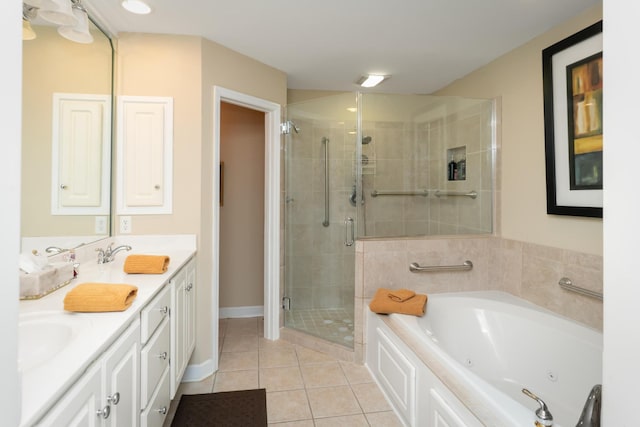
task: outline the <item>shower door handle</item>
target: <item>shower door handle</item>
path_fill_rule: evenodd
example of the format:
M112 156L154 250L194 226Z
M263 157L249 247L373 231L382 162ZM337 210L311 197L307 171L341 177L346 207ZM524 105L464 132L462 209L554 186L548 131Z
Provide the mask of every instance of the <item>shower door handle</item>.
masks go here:
M355 233L354 222L353 218L349 217L345 219L345 239L344 244L349 247L353 245L355 240Z

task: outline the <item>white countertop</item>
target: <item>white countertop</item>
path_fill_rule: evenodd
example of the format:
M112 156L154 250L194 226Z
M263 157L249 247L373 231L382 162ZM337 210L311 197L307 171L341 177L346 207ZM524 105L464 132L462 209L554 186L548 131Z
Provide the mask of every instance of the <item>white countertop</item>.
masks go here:
M94 261L86 261L80 265L78 277L68 285L40 299L20 301L20 319L25 319L49 316L73 325L75 332L72 341L49 360L22 373L22 409L21 426L30 426L40 418L44 413L82 374L127 327L138 316L140 311L168 282L172 277L195 253L195 238L178 240L173 245L171 238L167 239L162 236L133 236L129 238L120 236L115 239L114 246L127 243L133 247L131 251L118 253L112 263L99 265ZM138 294L131 306L123 312L99 313L72 313L63 310L63 301L66 293L77 285L86 282L124 283L138 286ZM168 271L163 274L127 274L123 272L124 261L129 254L147 254L168 255L170 259ZM105 247L104 243L98 247Z

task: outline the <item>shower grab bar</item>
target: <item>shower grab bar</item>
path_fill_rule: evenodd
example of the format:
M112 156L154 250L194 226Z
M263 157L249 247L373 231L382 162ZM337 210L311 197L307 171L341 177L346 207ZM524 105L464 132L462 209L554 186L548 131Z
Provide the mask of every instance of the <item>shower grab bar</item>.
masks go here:
M325 211L324 220L321 224L325 227L328 227L330 225L329 214L329 162L328 147L329 139L326 137L322 137L321 141L324 145L324 153L325 169L324 173L325 177L325 189L324 193L325 205Z
M416 262L410 263L409 270L412 272L428 272L451 271L467 271L473 269L473 264L470 260L466 260L463 264L459 265L432 266L421 266Z
M371 197L386 196L420 196L427 197L429 193L428 194L428 190L404 191L383 191L373 190L371 193Z
M462 192L447 191L435 190L435 196L437 197L450 196L471 197L469 198L473 199L477 198L478 194L476 191Z
M598 292L587 289L573 285L572 281L568 277L563 277L558 281L559 286L565 290L591 297L596 299L603 300L603 294Z

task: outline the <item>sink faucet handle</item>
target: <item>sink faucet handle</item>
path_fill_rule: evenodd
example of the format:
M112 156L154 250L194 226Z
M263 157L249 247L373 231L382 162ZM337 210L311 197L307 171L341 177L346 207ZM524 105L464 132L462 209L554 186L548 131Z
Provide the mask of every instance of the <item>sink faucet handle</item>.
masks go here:
M544 401L536 395L527 389L523 387L522 392L529 397L537 401L540 406L535 412L537 419L537 423L542 426L549 427L553 425L553 417Z
M101 248L96 248L95 251L98 252L98 256L97 263L99 264L103 264L105 260L105 251Z

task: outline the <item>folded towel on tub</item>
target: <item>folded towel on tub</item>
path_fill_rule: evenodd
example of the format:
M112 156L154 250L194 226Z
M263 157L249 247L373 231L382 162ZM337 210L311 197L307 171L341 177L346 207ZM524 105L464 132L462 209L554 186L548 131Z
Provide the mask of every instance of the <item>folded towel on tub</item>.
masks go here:
M66 294L64 300L64 308L66 311L81 312L107 312L124 311L132 304L137 295L138 288L132 285L124 284L98 283L83 283L78 285Z
M161 274L167 271L170 260L169 256L163 255L141 255L129 255L125 260L123 269L125 273L134 274Z
M379 314L383 314L398 313L419 316L423 316L425 313L425 308L427 300L427 295L421 294L417 294L401 302L395 300L390 297L390 293L394 293L395 291L383 288L379 288L371 301L369 305L370 310Z
M399 302L403 302L409 299L414 297L416 295L415 292L407 289L400 289L396 290L389 290L388 292L388 296L392 301Z

